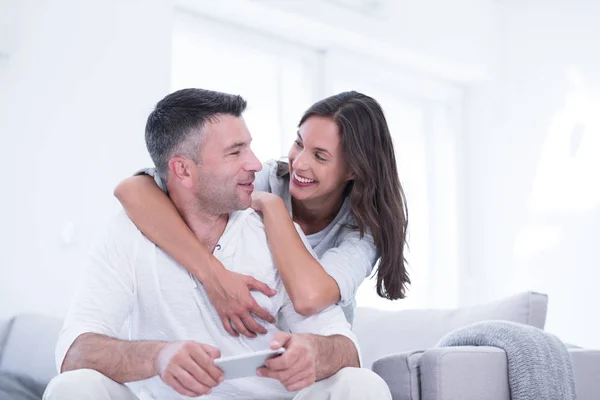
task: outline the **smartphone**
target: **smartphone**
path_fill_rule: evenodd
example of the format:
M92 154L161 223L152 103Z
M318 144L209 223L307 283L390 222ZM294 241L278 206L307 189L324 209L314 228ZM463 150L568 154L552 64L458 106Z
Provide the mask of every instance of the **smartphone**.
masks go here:
M223 371L225 380L235 379L245 377L256 376L256 370L261 367L265 366L264 362L268 359L280 356L285 352L284 348L274 350L268 349L266 350L226 357L222 357L215 360L215 365Z

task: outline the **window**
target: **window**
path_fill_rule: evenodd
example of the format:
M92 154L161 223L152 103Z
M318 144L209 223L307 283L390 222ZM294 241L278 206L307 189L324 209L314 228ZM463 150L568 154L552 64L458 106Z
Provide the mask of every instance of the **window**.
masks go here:
M323 53L278 39L182 13L176 19L173 38L172 88L197 87L242 94L249 102L245 117L254 139L252 149L262 161L285 156L294 139L298 121L304 111L318 99L347 90L357 90L377 99L385 112L394 142L400 178L407 198L409 213L409 271L412 282L405 300L392 302L379 298L374 289L377 280L368 278L358 290L357 305L385 309L456 306L457 300L457 234L456 131L453 123L457 110L450 105L456 104L457 90L408 73L333 49Z
M410 287L407 298L401 302L391 302L378 296L375 289L376 277L366 280L360 288L357 294L357 304L361 306L385 309L414 308L426 302L426 293L428 268L429 234L428 230L429 220L427 165L424 123L424 111L421 104L373 85L355 81L346 85L340 84L336 87L336 92L353 89L375 98L383 108L393 140L399 176L406 196L409 214L409 222L408 239L410 247L406 256L409 262L409 274L413 283Z
M178 15L174 29L172 52L172 89L176 90L189 87L195 87L222 91L242 95L249 103L244 116L253 138L252 148L261 162L286 155L295 135L297 124L302 114L314 101L316 88L316 66L319 58L316 52L249 32L219 25L191 15Z

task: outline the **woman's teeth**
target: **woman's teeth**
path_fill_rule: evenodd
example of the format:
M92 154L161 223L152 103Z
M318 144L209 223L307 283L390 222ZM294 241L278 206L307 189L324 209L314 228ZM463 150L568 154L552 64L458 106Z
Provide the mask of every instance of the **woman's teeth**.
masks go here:
M295 179L302 183L312 183L316 181L311 179L301 177L294 173L294 175Z

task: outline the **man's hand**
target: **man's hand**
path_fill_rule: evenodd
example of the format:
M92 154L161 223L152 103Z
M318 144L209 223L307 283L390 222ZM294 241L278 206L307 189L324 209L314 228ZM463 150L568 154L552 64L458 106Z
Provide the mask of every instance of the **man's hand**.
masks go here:
M270 346L273 350L284 346L286 350L284 354L275 358L270 359L265 362L266 367L260 368L257 371L258 376L267 377L279 380L285 387L289 391L297 391L309 386L316 381L316 359L315 350L311 340L310 335L292 334L285 332L278 332L274 337L273 341Z
M159 353L155 364L156 372L165 383L184 396L195 397L204 395L210 393L211 389L215 387L224 380L223 372L214 364L214 359L219 358L221 354L219 350L209 345L190 341L174 342L166 344Z
M237 337L240 333L250 338L255 338L257 334L266 334L267 330L256 322L251 312L269 323L274 323L275 319L269 312L261 307L250 293L250 290L257 290L270 297L277 293L263 283L250 276L244 275L229 271L221 267L210 280L202 283L212 304L216 310L226 331L233 336Z

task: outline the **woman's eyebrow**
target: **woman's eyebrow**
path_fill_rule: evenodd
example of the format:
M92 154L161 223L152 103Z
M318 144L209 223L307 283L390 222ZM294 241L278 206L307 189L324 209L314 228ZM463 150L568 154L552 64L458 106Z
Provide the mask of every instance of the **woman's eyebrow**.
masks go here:
M329 154L331 157L331 153L326 149L318 147L313 148L317 151Z
M331 153L326 149L319 147L314 147L314 150L325 153L329 154L331 157ZM303 140L298 130L297 135L298 139Z

